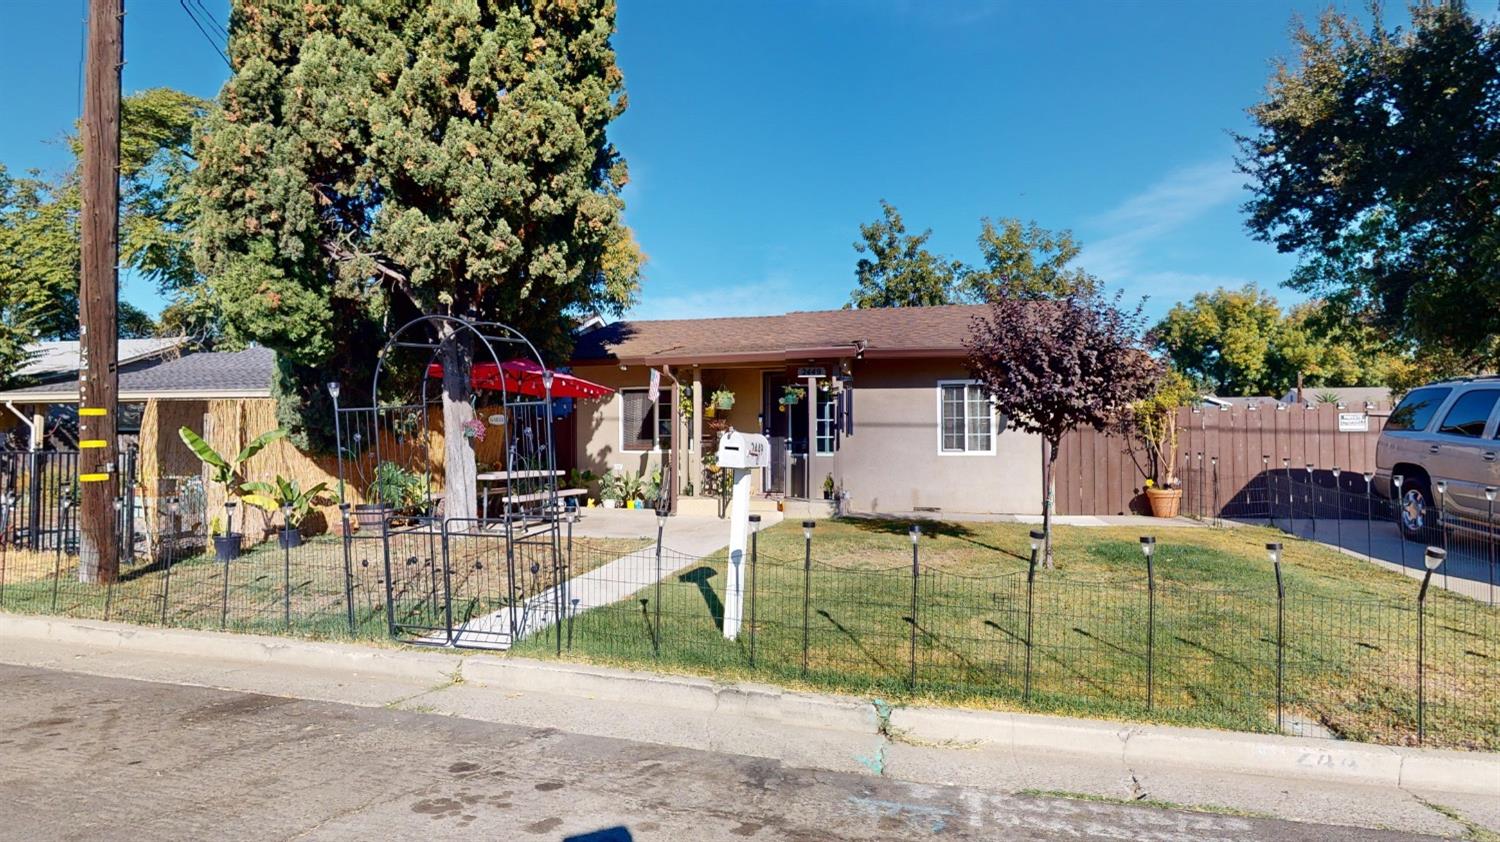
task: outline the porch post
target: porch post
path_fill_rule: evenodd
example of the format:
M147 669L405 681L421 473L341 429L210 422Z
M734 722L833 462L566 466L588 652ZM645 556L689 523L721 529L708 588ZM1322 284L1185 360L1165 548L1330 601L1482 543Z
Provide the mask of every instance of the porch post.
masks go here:
M703 392L702 371L700 366L695 366L692 371L692 401L691 434L689 443L687 475L699 493L703 490L696 486L702 483L702 459L701 446L703 430L703 412L705 404Z
M804 379L807 394L808 436L806 444L806 454L804 458L804 471L805 475L804 496L808 501L813 500L813 489L814 461L817 451L816 445L817 431L817 377L809 376Z
M34 451L43 449L47 418L46 405L32 405L32 421L30 429L30 449Z

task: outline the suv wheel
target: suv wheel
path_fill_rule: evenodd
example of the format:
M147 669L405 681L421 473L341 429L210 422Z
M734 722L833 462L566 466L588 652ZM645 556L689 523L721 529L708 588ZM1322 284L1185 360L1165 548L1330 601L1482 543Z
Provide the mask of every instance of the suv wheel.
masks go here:
M1408 480L1408 484L1402 491L1398 514L1398 523L1402 534L1406 539L1421 542L1426 540L1432 529L1431 496L1425 480Z

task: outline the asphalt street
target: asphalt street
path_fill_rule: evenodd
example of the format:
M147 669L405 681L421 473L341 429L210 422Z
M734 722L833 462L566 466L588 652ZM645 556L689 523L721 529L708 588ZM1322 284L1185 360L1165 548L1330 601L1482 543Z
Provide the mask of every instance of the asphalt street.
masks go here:
M0 665L0 840L76 839L253 840L360 839L821 840L825 839L1198 840L1374 840L1422 838L1396 833L1081 800L995 793L970 788L913 785L862 775L797 770L773 761L414 712Z

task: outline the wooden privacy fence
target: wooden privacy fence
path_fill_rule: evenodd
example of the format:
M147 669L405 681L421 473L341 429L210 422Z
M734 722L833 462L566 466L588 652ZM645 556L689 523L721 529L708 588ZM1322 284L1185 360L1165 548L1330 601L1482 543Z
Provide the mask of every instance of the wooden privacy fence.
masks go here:
M1262 516L1266 508L1264 467L1282 471L1285 465L1304 471L1309 463L1326 479L1336 466L1346 473L1340 483L1352 491L1364 491L1361 473L1375 470L1375 445L1390 409L1324 404L1314 406L1268 403L1205 409L1182 407L1178 411L1179 438L1175 469L1184 489L1183 513L1210 516ZM1056 483L1058 513L1066 515L1148 514L1150 508L1144 496L1145 453L1133 439L1079 428L1064 438L1059 449Z

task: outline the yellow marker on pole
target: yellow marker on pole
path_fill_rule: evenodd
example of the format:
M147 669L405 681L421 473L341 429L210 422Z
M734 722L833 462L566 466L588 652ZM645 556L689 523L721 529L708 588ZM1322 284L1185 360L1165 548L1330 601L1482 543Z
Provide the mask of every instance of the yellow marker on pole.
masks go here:
M79 449L92 449L103 448L107 446L107 441L102 439L88 439L79 441Z
M78 476L79 482L103 482L110 480L110 474L106 473L85 473Z
M107 416L107 411L105 408L95 407L89 408L79 408L79 416L96 417Z

